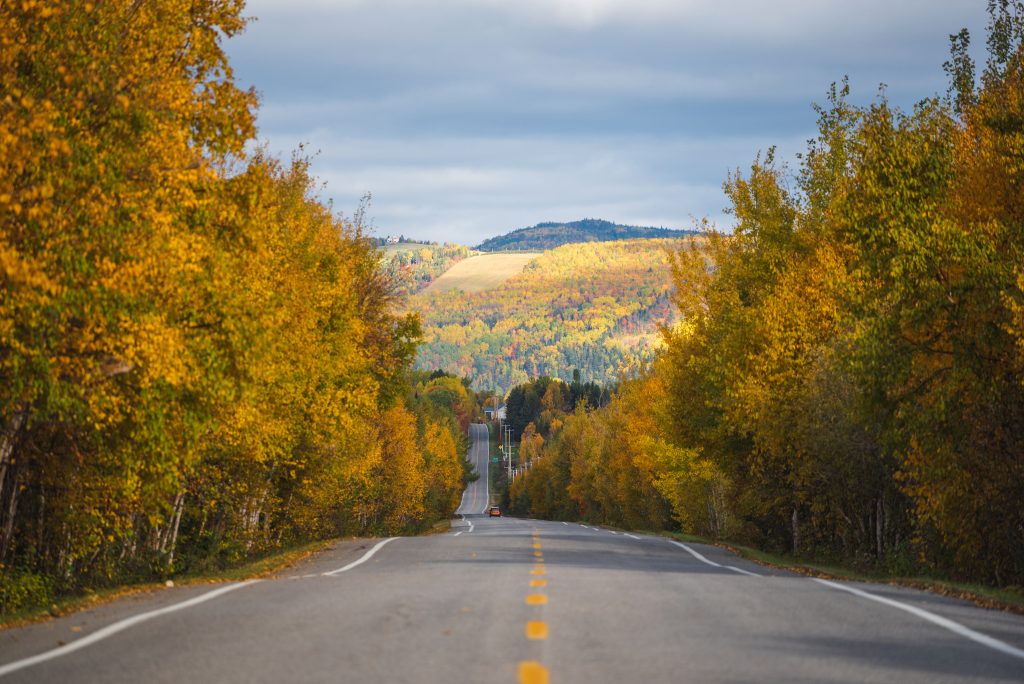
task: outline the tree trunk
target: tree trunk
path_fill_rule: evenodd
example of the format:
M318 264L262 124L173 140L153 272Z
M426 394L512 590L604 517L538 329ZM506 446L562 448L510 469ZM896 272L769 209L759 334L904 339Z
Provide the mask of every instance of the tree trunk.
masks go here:
M176 499L170 538L168 547L169 549L167 565L168 570L172 570L175 553L178 534L185 501L185 493L183 492L178 495Z
M883 503L883 498L879 497L876 502L876 552L878 560L882 560L884 553L884 525L885 519Z
M7 421L3 431L0 435L0 522L0 565L5 560L11 544L20 489L18 480L21 468L15 453L16 446L27 419L27 412L19 411Z
M791 521L792 529L792 542L793 548L792 552L794 556L798 555L800 548L800 525L799 512L797 507L793 507Z

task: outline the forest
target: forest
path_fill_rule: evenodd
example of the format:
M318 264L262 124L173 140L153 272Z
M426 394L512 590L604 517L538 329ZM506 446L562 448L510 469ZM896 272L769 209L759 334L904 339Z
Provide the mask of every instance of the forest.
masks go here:
M575 368L588 378L601 383L614 383L622 370L631 368L651 357L659 339L659 326L673 320L675 310L670 300L672 284L669 254L682 243L671 240L637 240L566 245L540 255L520 274L494 289L475 293L456 291L422 294L410 299L409 308L421 315L424 339L417 356L418 369L442 368L462 377L472 378L474 389L499 389L503 395L511 387L543 374L569 381Z
M552 249L567 244L575 243L656 238L667 239L685 237L694 234L695 231L625 225L599 219L585 219L566 223L544 222L531 227L518 229L503 235L489 238L475 248L482 251L539 251Z
M240 1L70 3L60 0L0 3L0 437L0 612L47 603L58 595L223 566L292 544L339 535L416 531L453 514L464 484L465 427L477 410L474 398L459 380L412 373L420 327L414 316L395 314L394 284L358 220L337 219L317 195L304 158L282 162L247 144L253 139L257 94L237 88L221 42L244 29Z
M398 300L422 290L453 265L472 254L472 250L462 245L446 243L441 245L435 244L417 243L409 241L386 247L382 253L382 269L390 285L390 293Z
M974 64L967 30L952 36L948 95L925 99L903 112L881 96L868 106L851 105L846 82L833 85L819 114L819 130L793 170L777 162L771 150L755 159L748 172L731 174L725 182L735 226L729 234L713 231L673 256L674 302L682 314L647 372L624 382L608 406L590 411L580 408L526 428L520 453L535 464L511 489L511 510L536 516L586 520L642 529L671 528L813 558L834 559L895 574L922 573L1010 587L1024 584L1024 341L1024 11L1016 2L990 1L986 62Z

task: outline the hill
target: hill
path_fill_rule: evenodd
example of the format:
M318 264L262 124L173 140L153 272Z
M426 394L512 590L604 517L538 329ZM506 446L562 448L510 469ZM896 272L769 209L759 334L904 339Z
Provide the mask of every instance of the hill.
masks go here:
M563 223L550 222L540 223L532 227L518 229L503 235L487 239L475 248L481 251L540 250L553 249L562 245L575 243L599 242L648 238L678 238L694 235L694 231L624 225L598 219L584 219L578 221Z
M604 383L617 381L619 366L650 358L659 343L659 325L675 321L676 313L670 301L671 277L666 251L679 246L680 240L636 240L565 245L540 255L528 263L522 273L485 292L447 291L424 291L410 298L409 307L420 314L425 340L418 351L417 366L424 369L439 368L458 375L472 377L475 389L504 389L545 374L571 381L573 369L578 368L586 379Z
M400 296L408 295L422 290L455 265L472 254L472 249L462 245L446 243L442 245L406 241L395 244L379 246L378 250L381 260L381 270L390 283L393 294Z
M451 290L459 290L469 293L479 292L495 288L522 271L539 253L527 253L517 252L513 253L476 255L458 262L430 283L425 292L429 294L445 292Z

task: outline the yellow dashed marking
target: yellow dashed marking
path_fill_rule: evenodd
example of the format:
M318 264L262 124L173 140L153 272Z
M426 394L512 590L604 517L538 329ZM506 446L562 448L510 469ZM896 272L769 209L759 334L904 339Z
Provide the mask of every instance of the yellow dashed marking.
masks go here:
M547 585L547 581L542 579L536 579L530 581L530 587L544 587Z
M527 639L534 640L543 640L548 638L548 627L546 623L542 621L530 621L526 623L525 631Z
M543 555L543 553L539 550L535 550L534 552L534 556L537 557L542 557Z
M549 684L549 677L547 669L535 661L524 661L519 663L519 684Z
M533 575L545 575L545 569L543 565L537 565L529 572Z
M538 549L542 548L540 543L535 543L532 545L534 549Z
M543 594L531 594L526 596L526 603L529 605L546 605L548 601L548 597Z

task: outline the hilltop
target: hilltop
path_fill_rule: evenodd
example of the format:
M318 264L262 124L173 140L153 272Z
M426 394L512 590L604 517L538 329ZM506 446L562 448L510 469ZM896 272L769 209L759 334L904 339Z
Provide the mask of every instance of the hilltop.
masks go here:
M696 231L625 225L599 219L585 219L566 223L544 222L531 227L517 229L506 234L487 239L475 248L481 251L546 250L573 243L602 242L646 238L679 238L694 235Z

